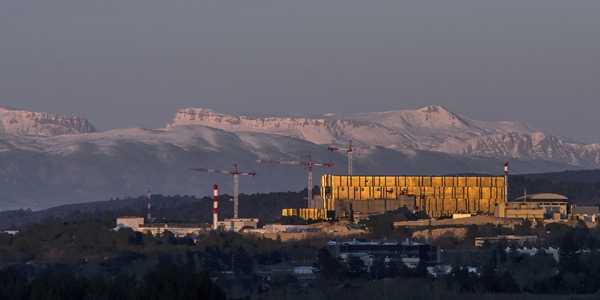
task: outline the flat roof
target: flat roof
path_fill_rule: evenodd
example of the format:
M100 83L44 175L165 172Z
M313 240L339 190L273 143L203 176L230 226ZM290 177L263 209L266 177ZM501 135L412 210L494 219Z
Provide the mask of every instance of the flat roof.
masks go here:
M540 193L538 194L526 195L516 198L515 201L536 201L534 202L547 201L549 200L554 201L566 201L569 199L568 198L562 195L557 194L553 193Z

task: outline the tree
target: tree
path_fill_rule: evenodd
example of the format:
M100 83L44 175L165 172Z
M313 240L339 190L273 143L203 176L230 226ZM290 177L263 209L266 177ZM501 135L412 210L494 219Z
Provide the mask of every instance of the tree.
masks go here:
M496 271L495 267L496 263L494 258L492 258L483 266L480 278L480 281L486 291L491 292L495 291L497 282L496 279Z
M325 247L320 248L317 253L317 258L315 264L315 266L320 272L325 277L329 279L338 277L342 266L340 262L335 258L331 254Z
M26 280L18 274L16 270L12 268L7 268L9 269L0 272L0 299L24 299L28 298L29 292L29 287Z
M509 293L516 293L520 292L520 289L511 273L507 271L498 279L498 283L496 287L498 292Z
M472 224L467 227L467 229L463 244L470 245L472 245L471 246L475 244L475 238L481 236L479 229L477 225Z
M50 271L46 271L37 278L31 282L31 288L30 299L54 299L58 300L63 299L82 299L86 296L85 287L85 282L76 278L71 274L65 271L61 271L57 273Z
M379 279L389 277L388 275L389 275L387 271L385 259L383 256L378 256L373 259L373 260L370 267L370 274L372 279Z
M429 275L428 269L427 268L427 264L422 260L420 260L417 264L417 265L413 270L413 277L422 278L428 277Z
M244 247L237 247L234 253L233 260L233 269L234 273L238 275L243 274L251 274L252 270L253 261L248 252Z
M476 287L476 277L474 277L474 273L471 273L467 267L462 267L454 266L451 271L449 278L451 282L453 281L457 284L458 288L461 292L473 291Z
M559 253L560 258L559 263L560 270L564 273L570 272L576 274L581 270L581 265L579 260L580 254L580 247L576 244L574 235L572 232L568 232L564 237L560 246Z
M366 267L364 262L360 257L352 255L351 255L347 257L346 264L347 262L346 276L353 279L359 278L366 274Z
M521 224L516 224L514 227L514 234L517 235L530 235L531 233L532 222L530 220L524 219Z
M222 300L226 299L226 295L221 290L221 289L212 283L210 277L205 273L188 274L181 266L169 265L149 273L145 275L140 291L140 299L199 299Z

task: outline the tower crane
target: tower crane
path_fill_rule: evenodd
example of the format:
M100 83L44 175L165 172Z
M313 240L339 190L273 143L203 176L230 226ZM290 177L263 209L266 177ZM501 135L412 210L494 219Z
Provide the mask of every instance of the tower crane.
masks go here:
M238 219L238 213L239 191L239 175L248 175L254 177L257 173L243 172L239 172L237 164L234 164L234 171L220 170L209 169L203 168L190 168L191 171L196 171L216 173L230 174L233 175L234 181L234 219Z
M290 161L268 160L257 160L257 162L261 163L284 164L291 164L300 165L304 166L304 169L308 168L308 208L313 208L312 187L312 166L325 166L329 167L333 166L333 162L325 163L313 163L311 155L308 155L308 162L302 161Z
M337 151L346 151L348 155L348 175L353 175L353 152L357 149L376 149L397 148L417 148L416 145L412 145L405 147L406 146L400 144L391 146L390 147L378 146L361 146L353 148L352 145L352 140L350 140L348 148L333 147L329 147L327 148L330 152Z

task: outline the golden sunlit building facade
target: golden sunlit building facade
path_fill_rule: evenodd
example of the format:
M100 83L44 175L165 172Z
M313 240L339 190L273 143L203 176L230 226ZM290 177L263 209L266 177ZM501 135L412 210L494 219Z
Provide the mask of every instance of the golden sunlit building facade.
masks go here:
M405 195L414 195L414 208L425 211L430 217L450 216L455 213L488 213L493 214L496 203L504 203L506 197L505 182L505 176L409 176L405 175L393 176L369 176L323 175L321 179L321 194L325 210L339 212L346 202L360 203L357 201L371 201L378 204L383 200L403 199ZM393 210L399 208L392 205L385 210ZM391 201L392 204L405 203Z

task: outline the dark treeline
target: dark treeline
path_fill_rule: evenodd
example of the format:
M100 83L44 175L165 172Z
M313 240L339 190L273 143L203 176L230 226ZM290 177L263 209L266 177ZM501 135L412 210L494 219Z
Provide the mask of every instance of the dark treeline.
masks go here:
M159 266L144 275L142 280L136 280L135 276L130 276L123 273L112 278L106 277L95 277L89 278L76 276L71 272L57 268L47 268L41 274L31 281L27 281L15 268L11 267L4 271L0 271L0 299L42 299L46 300L83 299L197 299L223 300L227 299L226 294L217 286L213 284L209 276L205 272L189 273L182 267L175 265Z
M50 218L19 229L19 233L15 235L0 233L0 299L42 299L36 296L46 289L49 294L57 297L41 297L45 299L114 299L114 293L121 293L132 299L145 297L149 283L163 282L155 288L159 289L151 299L165 298L169 291L180 289L187 291L182 299L214 299L205 297L195 298L188 287L204 287L205 276L223 287L235 287L242 292L233 291L230 295L245 294L255 290L257 280L254 275L258 266L269 266L292 260L313 260L316 248L307 241L284 243L275 240L242 235L228 232L222 233L213 232L195 239L189 236L179 237L167 231L159 236L134 231L128 228L113 231L116 225L114 213L105 211L99 219L95 214L77 212L64 218L72 221ZM101 288L107 291L98 297L92 297L89 291ZM76 283L71 288L61 285L54 286L57 281ZM123 279L133 286L125 290L121 283ZM185 274L178 269L164 269L174 265L183 269ZM171 277L172 284L162 279ZM322 245L327 239L316 241ZM27 295L27 297L12 297L15 295ZM215 299L221 299L218 292Z
M413 299L474 299L483 295L503 295L503 300L512 295L523 298L534 294L552 299L553 295L596 295L600 290L600 251L600 227L588 228L582 221L573 227L556 223L533 225L527 220L511 229L492 224L468 226L466 238L458 239L451 236L440 236L432 242L443 246L442 260L453 267L449 274L430 275L424 263L411 270L399 259L376 258L370 268L360 259L352 257L345 261L334 257L324 247L325 243L336 236L324 234L308 240L286 242L236 233L213 232L196 238L175 236L169 232L156 236L127 229L115 230L115 215L105 211L101 217L68 216L72 221L50 218L20 229L18 235L0 234L0 299L37 298L52 299L160 298L167 294L188 296L211 288L215 294L214 299L231 298L264 299L338 299L345 297L356 299L397 299L400 295ZM365 221L364 225L373 231L369 234L342 237L364 241L384 237L401 240L412 235L412 228L391 226L392 221L419 217L403 208ZM533 256L519 254L514 246L505 241L476 248L473 244L475 236L493 236L498 234L519 234L536 235L539 241L525 246L560 248L560 262L542 251ZM317 280L299 280L290 273L268 271L283 264L315 266ZM468 267L478 267L477 273L469 272Z
M598 205L600 202L600 181L593 182L585 181L576 181L582 179L578 177L573 178L572 181L565 181L569 179L560 177L561 181L554 181L550 179L546 179L541 175L532 176L534 175L522 176L514 175L509 177L509 201L524 195L525 191L529 194L542 193L554 193L566 196L569 200L569 204L584 205Z
M46 218L53 217L68 220L78 220L89 217L90 213L95 217L101 217L103 211L112 211L115 216L147 216L147 196L140 196L135 198L115 199L97 202L66 205L41 211L17 210L0 212L0 229L8 229L39 222ZM164 196L156 193L152 198L152 210L153 218L160 218L180 222L212 222L213 197L204 197L199 199L194 196L183 195ZM296 207L306 207L306 200L307 188L299 192L280 192L265 194L240 194L239 217L255 217L261 219L273 219L279 217L283 208ZM225 194L219 196L219 210L223 216L233 216L233 207L232 196ZM317 187L314 192L319 192Z

